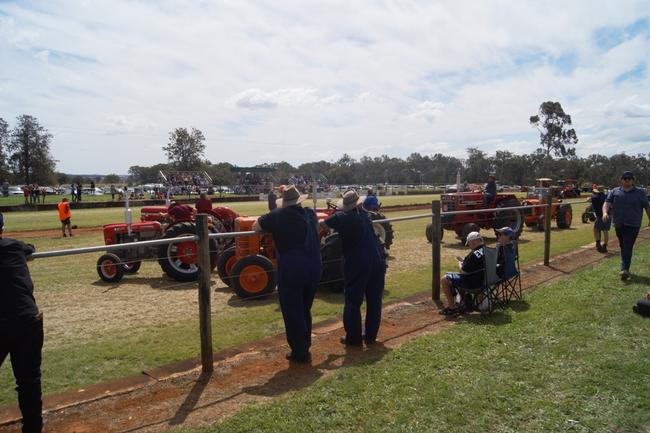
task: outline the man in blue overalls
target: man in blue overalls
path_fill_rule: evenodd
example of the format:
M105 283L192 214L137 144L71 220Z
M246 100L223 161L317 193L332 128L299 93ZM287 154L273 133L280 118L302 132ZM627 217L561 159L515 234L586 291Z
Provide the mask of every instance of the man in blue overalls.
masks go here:
M277 282L280 305L284 321L287 340L292 351L286 356L291 362L308 363L312 360L310 353L312 324L311 309L321 272L321 261L319 240L317 228L318 224L315 211L301 207L300 203L306 199L308 195L301 195L293 185L285 189L282 198L277 200L277 208L265 215L261 216L253 226L254 231L271 233L275 242L277 261Z
M385 257L375 233L369 216L360 206L363 202L356 191L350 190L345 193L338 205L342 210L321 223L322 226L336 230L341 238L344 259L345 301L343 320L346 336L341 339L341 343L352 346L361 346L364 339L367 344L375 344L381 320L382 298L384 287L386 267ZM365 297L366 302L365 334L362 334L361 306Z

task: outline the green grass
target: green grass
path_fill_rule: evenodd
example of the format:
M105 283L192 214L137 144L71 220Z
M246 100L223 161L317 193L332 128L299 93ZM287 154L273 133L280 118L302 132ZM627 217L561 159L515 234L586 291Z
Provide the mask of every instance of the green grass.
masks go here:
M648 278L625 285L617 279L618 260L613 258L560 282L537 290L511 309L488 318L473 316L440 334L421 337L360 366L346 368L293 395L268 404L253 404L221 424L193 432L356 432L360 431L439 432L650 432L650 321L630 312L632 303L647 291ZM650 244L636 250L635 260L639 269L650 269Z
M43 384L45 393L58 392L132 374L170 362L197 356L199 348L196 310L186 314L171 316L163 324L142 320L131 321L123 326L103 329L104 315L134 316L145 301L136 300L121 311L99 311L95 320L85 326L81 334L67 333L65 329L46 329L43 369ZM45 310L46 320L54 314L61 314L60 308L68 308L73 298L76 308L84 308L87 297L95 303L100 296L102 302L120 302L134 286L126 284L131 277L125 277L125 287L115 288L99 281L94 266L100 253L39 260L29 264L35 284L37 300L47 294L51 301ZM243 302L233 296L228 303L213 301L213 343L215 350L283 332L282 323L275 295L265 301ZM423 237L426 220L395 222L395 244L393 256L403 256L392 260L387 278L387 301L430 290L431 284L431 267L427 262L430 246ZM574 249L591 241L591 226L578 223L570 230L552 232L552 253L556 254ZM24 239L35 244L40 251L102 244L101 234L89 233L72 238L48 237ZM163 288L175 282L162 277L157 263L144 263L138 276L143 292L166 298L173 291ZM337 294L319 293L313 308L315 322L340 315L342 308L342 296ZM522 261L541 260L542 254L541 233L525 230L520 249ZM0 404L15 403L11 371L8 364L0 369ZM443 263L443 270L453 268L453 255L464 254L465 249L446 232L444 248L449 250ZM418 214L423 211L390 213L394 216ZM178 290L195 291L192 285ZM488 238L489 243L494 243L494 238ZM405 267L401 260L408 262ZM69 313L74 318L74 310Z

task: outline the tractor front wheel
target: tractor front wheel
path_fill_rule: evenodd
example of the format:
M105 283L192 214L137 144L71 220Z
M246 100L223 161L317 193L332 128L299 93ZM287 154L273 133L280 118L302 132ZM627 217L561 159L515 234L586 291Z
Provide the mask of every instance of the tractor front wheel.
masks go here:
M220 278L222 282L228 286L231 286L232 282L232 269L236 261L236 247L230 247L223 251L219 256L217 260L217 271Z
M428 223L426 227L425 234L426 238L429 243L432 243L433 235L433 230L432 223ZM442 241L444 234L444 230L441 224L440 233L440 241Z
M556 219L556 224L559 229L566 229L570 228L572 221L572 208L570 204L566 204L564 205L560 205L557 210Z
M112 283L121 281L123 274L123 265L120 257L112 253L107 253L100 257L97 262L97 271L99 276L103 281Z
M125 262L122 265L123 272L128 274L132 274L137 273L141 266L141 261L139 260L135 260L131 261Z
M545 231L545 218L543 214L537 217L536 229L539 231Z
M261 297L265 297L272 292L275 288L276 283L275 278L275 270L272 261L265 256L257 255L253 255L244 257L233 265L231 275L232 286L236 294L242 298Z
M473 223L467 223L463 228L461 232L460 238L462 245L466 244L467 237L470 233L475 231L480 233L480 228L477 224Z
M325 238L324 243L321 249L322 270L319 288L326 289L332 292L341 293L344 289L343 258L342 247L342 243L338 233L334 233Z

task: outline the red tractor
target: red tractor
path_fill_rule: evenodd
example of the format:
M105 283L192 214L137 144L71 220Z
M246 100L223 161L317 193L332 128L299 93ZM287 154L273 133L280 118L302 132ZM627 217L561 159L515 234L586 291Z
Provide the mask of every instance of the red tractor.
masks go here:
M442 239L444 230L453 230L464 245L468 234L473 231L480 231L480 229L495 229L507 226L511 227L514 233L513 238L517 238L520 234L523 226L521 212L515 209L505 209L520 206L519 200L512 194L497 194L491 202L485 201L483 192L467 192L463 193L450 193L441 195L441 202L442 212L465 211L488 209L504 209L493 212L469 213L446 215L441 216L441 229L440 238ZM433 235L431 222L426 227L426 239L431 243Z
M276 286L275 270L276 266L275 248L272 235L259 233L255 235L235 237L235 245L224 250L220 255L217 261L217 271L222 281L234 290L237 295L242 298L264 297L273 292ZM322 272L320 287L335 292L343 291L343 271L341 242L338 233L328 230L323 230L319 233L321 241ZM374 224L375 231L388 250L392 241L392 227L389 222ZM257 217L238 217L235 222L235 231L250 231ZM328 204L328 208L316 210L318 220L322 221L337 211L334 205ZM371 219L385 219L383 215L379 213L371 213Z
M102 255L97 261L97 271L101 279L107 282L119 282L125 274L137 273L143 259L157 259L161 267L166 274L177 281L195 281L198 277L197 252L197 241L184 241L156 246L147 246L118 250ZM140 241L191 236L196 234L195 222L193 218L182 221L168 222L164 216L167 212L167 207L143 207L141 211L141 222L110 224L103 226L105 245L125 244ZM216 212L211 219L209 226L211 232L219 232L228 231L224 226L230 222L226 218L223 222ZM212 268L216 267L218 254L224 247L223 243L210 239L210 260Z
M580 197L581 193L580 189L577 185L577 179L565 179L558 181L558 186L554 189L555 195L561 198L576 198Z

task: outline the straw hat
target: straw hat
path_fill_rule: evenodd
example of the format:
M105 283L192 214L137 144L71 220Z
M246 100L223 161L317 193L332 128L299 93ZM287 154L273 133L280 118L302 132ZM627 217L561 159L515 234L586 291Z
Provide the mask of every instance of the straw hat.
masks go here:
M352 190L348 190L343 194L342 199L337 202L337 207L341 208L344 211L348 211L354 208L363 203L365 197L360 197L357 192L358 191Z
M296 189L295 185L291 185L284 190L282 198L276 200L277 207L285 208L290 206L295 205L300 203L308 198L308 194L302 194Z

